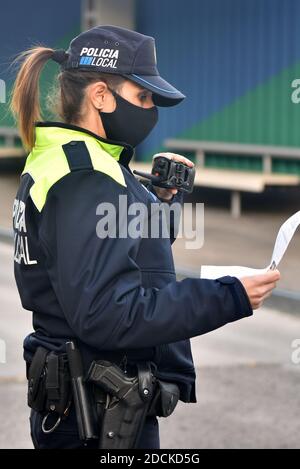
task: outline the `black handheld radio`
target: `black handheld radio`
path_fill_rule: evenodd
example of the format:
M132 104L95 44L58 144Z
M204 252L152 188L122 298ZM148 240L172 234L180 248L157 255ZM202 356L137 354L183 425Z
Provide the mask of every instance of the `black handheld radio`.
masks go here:
M133 170L133 173L151 180L154 185L169 189L174 188L184 192L191 193L193 189L195 174L195 166L190 167L183 163L169 159L163 156L156 156L153 161L153 165L151 174L149 173Z

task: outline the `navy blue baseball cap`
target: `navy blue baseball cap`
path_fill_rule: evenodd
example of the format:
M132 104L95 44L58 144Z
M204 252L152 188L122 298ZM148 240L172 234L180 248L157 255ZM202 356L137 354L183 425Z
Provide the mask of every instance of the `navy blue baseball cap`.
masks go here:
M161 77L158 71L157 66L155 42L154 38L128 29L110 25L104 26L97 26L80 34L72 40L67 51L57 51L54 55L53 59L60 63L63 70L72 69L76 69L92 71L97 71L103 73L114 73L122 76L134 82L153 93L153 102L158 106L172 106L181 102L186 96Z

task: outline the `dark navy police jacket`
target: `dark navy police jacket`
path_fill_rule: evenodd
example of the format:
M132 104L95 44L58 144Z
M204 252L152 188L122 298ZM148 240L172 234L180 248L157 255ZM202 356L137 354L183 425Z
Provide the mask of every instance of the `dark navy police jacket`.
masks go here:
M33 313L33 333L26 337L24 343L24 359L29 362L38 345L59 352L65 352L65 342L74 338L81 349L86 369L93 359L109 359L118 364L145 359L152 360L157 366L157 377L176 382L180 389L180 399L185 402L196 402L195 372L189 339L216 329L228 323L253 314L245 289L239 280L229 276L214 280L189 278L176 282L171 246L175 238L170 226L170 237L115 237L99 238L96 228L99 221L99 204L106 202L115 206L117 215L124 216L118 212L120 196L126 196L127 203L140 202L149 207L153 204L161 205L161 201L155 197L153 187L149 184L150 193L135 177L128 166L133 150L130 146L102 138L80 127L51 122L36 124L36 143L27 159L14 205L15 259L15 277L23 307Z

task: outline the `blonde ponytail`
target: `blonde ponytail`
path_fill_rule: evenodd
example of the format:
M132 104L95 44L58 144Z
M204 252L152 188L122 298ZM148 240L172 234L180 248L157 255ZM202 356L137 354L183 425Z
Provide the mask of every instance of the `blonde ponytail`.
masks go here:
M39 95L39 80L42 69L45 64L54 54L54 49L39 46L27 50L21 53L17 59L23 61L17 76L13 89L10 108L12 112L17 120L20 133L24 146L30 151L34 145L34 125L35 121L41 120L40 102Z

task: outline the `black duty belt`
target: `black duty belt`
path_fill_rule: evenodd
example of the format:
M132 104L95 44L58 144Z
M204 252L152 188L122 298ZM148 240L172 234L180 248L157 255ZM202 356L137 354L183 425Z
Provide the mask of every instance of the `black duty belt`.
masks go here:
M99 439L99 448L112 449L135 448L146 417L152 415L167 417L173 412L179 399L179 389L176 384L160 380L156 376L156 365L151 361L140 360L133 363L126 353L126 363L122 363L123 369L110 361L104 360L95 360L91 363L87 376L84 376L81 354L73 342L68 342L66 346L67 354L58 354L50 352L42 347L38 347L27 372L28 382L28 406L39 412L46 412L42 428L45 433L49 433L55 430L61 420L67 417L73 399L75 407L80 440ZM50 414L57 414L57 420L51 428L47 428L47 419Z

